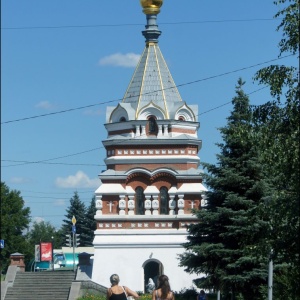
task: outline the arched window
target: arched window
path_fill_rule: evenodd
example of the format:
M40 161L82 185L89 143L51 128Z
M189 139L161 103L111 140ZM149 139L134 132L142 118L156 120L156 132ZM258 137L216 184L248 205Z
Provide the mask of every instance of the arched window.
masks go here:
M169 201L168 189L166 187L162 187L160 190L160 215L168 215L169 213L168 203Z
M181 116L177 119L180 121L185 121L185 118L182 116Z
M157 130L156 119L152 116L148 119L149 123L149 133L156 133Z
M141 187L137 187L135 191L136 192L135 197L135 214L138 215L143 215L145 214L144 205L145 198L143 188Z

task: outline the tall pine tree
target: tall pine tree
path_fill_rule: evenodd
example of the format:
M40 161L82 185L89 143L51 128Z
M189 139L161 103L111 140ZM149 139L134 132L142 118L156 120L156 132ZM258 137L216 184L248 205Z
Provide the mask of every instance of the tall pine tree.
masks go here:
M76 234L80 234L80 246L86 246L90 245L89 242L89 228L87 228L86 223L86 209L85 204L81 201L77 192L76 193L75 191L73 196L70 200L70 206L67 208L66 213L68 213L64 216L67 218L63 220L62 231L64 237L72 232L72 219L74 215L76 219Z
M87 240L88 245L93 246L94 232L96 229L96 221L94 218L94 217L96 214L95 196L93 196L89 207L87 208L86 217L86 227L90 230L87 232L88 238L88 242Z
M221 290L223 295L231 295L231 300L241 296L245 299L260 299L260 287L267 284L267 266L268 256L258 247L259 241L264 239L269 225L261 217L268 185L263 179L264 177L262 166L259 162L258 155L259 150L255 142L255 133L252 126L252 116L249 104L249 100L242 88L244 82L239 78L235 96L232 101L233 111L227 119L227 125L220 129L224 143L218 144L222 152L217 156L218 163L216 165L210 164L203 164L209 173L205 175L206 184L210 190L207 194L207 207L198 211L194 211L200 222L188 227L188 242L183 245L187 251L180 257L180 265L186 267L187 272L207 275L198 279L197 283L199 287Z

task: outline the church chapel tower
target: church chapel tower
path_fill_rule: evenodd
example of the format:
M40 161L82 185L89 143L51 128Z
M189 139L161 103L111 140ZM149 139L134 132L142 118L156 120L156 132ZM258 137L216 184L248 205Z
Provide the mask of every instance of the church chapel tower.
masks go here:
M95 193L97 211L95 217L97 224L94 241L94 256L92 280L105 286L110 286L109 278L111 274L116 273L120 276L122 285L126 285L137 291L144 291L150 277L155 281L159 275L164 274L169 276L172 289L178 291L192 286L192 276L179 267L178 255L184 251L182 245L186 240L187 233L186 226L198 220L190 211L194 208L200 209L203 201L201 194L206 190L202 183L201 171L198 169L200 161L198 153L201 148L201 140L198 139L197 132L199 128L197 105L188 105L181 97L158 45L158 39L161 33L156 22L163 0L140 0L141 5L146 16L147 24L142 34L145 38L145 47L122 101L116 107L107 107L105 126L108 136L103 142L107 155L105 161L107 169L99 175L102 183Z

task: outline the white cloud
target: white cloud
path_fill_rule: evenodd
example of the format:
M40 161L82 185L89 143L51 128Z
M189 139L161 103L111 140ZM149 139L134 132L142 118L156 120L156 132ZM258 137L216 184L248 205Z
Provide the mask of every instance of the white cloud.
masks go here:
M53 106L49 101L42 101L38 103L34 106L37 108L46 109L44 110L49 110L54 107Z
M100 185L100 181L98 178L90 179L84 172L80 171L78 171L75 175L71 175L65 178L60 177L56 178L55 183L57 187L64 188L96 188Z
M40 217L34 217L33 219L33 223L34 222L38 223L45 222L44 218Z
M30 180L26 178L22 177L12 177L9 181L10 183L17 184L22 184L30 182Z
M138 54L130 53L124 54L120 53L116 53L102 58L99 60L99 65L108 65L126 67L136 67L137 64L140 58L140 55Z
M66 204L65 200L61 199L59 199L54 202L54 206L64 206Z

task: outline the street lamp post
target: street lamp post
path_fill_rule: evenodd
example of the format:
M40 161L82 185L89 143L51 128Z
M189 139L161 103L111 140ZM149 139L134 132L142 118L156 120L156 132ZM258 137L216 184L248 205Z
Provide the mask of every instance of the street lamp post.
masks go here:
M272 247L270 244L271 248L269 255L268 274L268 300L272 300L273 290L273 257L274 255ZM269 212L270 219L269 220L269 230L271 236L273 233L273 228L272 223L273 225L272 210L272 202L271 204L272 199L269 197L265 199L265 204L266 208Z
M72 225L73 223L72 230L73 250L73 270L75 273L75 242L76 232L76 228L75 223L76 225L76 219L74 215L73 214L72 221Z
M271 250L270 253L269 261L268 278L268 300L272 300L273 283L273 250Z

